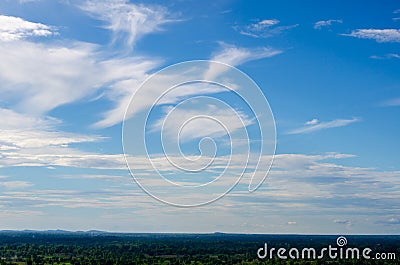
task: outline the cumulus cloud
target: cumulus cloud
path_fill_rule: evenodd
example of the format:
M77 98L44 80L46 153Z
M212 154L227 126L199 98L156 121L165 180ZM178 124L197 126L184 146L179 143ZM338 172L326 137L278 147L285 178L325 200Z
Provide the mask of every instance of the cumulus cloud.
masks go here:
M378 42L400 42L400 30L398 29L356 29L358 30L354 30L349 34L342 34L343 36L347 36L365 39L372 39Z

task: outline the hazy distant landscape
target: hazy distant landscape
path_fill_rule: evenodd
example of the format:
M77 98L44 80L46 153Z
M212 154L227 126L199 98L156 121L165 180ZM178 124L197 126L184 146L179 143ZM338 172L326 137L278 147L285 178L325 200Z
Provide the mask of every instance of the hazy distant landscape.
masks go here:
M216 233L208 234L185 234L109 233L100 231L72 232L57 230L39 232L26 230L27 231L0 231L0 248L1 264L73 264L98 265L137 264L285 264L399 264L400 259L380 261L360 259L328 260L283 260L276 258L269 260L260 260L255 252L266 243L277 248L281 247L292 248L313 247L317 249L335 243L337 236L333 235L253 235ZM400 253L400 236L347 236L350 246L357 247L370 247L375 251Z

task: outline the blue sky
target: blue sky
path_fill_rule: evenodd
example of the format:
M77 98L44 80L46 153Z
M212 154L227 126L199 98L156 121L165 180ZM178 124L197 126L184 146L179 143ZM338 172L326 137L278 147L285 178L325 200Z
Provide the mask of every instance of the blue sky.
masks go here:
M99 230L137 232L215 232L271 233L400 234L400 162L398 137L400 128L400 4L396 1L336 1L320 4L315 1L145 1L111 0L107 1L75 0L3 0L0 4L0 229L38 229ZM121 137L122 121L132 95L146 79L164 67L184 61L210 59L237 67L254 80L268 100L276 122L276 156L268 178L256 192L248 193L247 186L249 180L247 174L227 196L202 207L182 208L166 205L149 196L132 180L124 158ZM197 178L187 180L184 174L176 174L163 159L155 130L167 113L179 103L172 99L168 104L157 106L149 120L150 136L147 143L153 159L163 172L185 183L210 181L226 160L228 136L203 123L183 137L182 151L198 156L197 141L206 136L215 138L219 148L215 158L217 165ZM248 107L233 108L245 124L240 125L222 105L193 101L174 117L181 117L204 110L233 127L236 134L238 129L250 129L249 140L254 145L261 136L253 131L253 122ZM218 99L234 105L241 103L231 94L194 86L185 88L175 97L180 99L215 94ZM129 166L144 179L152 180L155 174L145 153L128 153ZM230 166L233 175L242 166L243 155L233 154ZM154 90L150 88L141 90L140 104L147 106ZM206 161L213 147L206 142L204 148ZM132 126L139 116L131 112ZM161 192L166 188L158 183L155 187ZM171 116L172 125L180 120ZM173 131L166 126L166 137ZM258 169L265 173L269 168L265 166Z

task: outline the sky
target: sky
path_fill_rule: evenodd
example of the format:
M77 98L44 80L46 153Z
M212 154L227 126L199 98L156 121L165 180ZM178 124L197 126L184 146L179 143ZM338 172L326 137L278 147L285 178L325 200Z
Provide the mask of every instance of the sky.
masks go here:
M235 0L196 1L64 0L1 0L0 8L0 229L31 229L100 230L122 232L194 232L330 234L400 234L400 121L400 2L392 0L368 1L243 1ZM252 177L255 191L249 192ZM179 84L195 80L207 80L195 83Z

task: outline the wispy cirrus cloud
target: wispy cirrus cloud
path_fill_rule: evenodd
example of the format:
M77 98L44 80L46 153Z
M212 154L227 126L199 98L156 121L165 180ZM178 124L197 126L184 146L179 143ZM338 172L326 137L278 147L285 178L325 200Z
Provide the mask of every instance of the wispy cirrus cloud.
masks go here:
M341 19L332 19L328 20L324 20L318 21L314 24L314 29L321 29L325 27L328 27L335 23L341 23L339 24L343 23L343 20Z
M33 183L25 181L0 181L0 186L1 186L7 189L21 189L26 188L34 185L33 184Z
M268 47L247 48L231 45L226 43L220 42L221 47L218 51L214 53L211 59L217 61L225 63L234 66L240 65L246 62L274 56L279 54L284 51Z
M400 106L400 98L392 98L394 99L390 99L385 101L380 104L381 106L386 107L396 106Z
M398 9L394 11L393 10L393 14L398 15L396 16L400 15L400 9ZM400 21L400 17L395 17L391 19L394 21Z
M160 6L153 5L133 4L126 0L103 0L99 1L89 0L78 6L83 10L95 18L102 20L106 23L105 28L111 30L113 34L113 43L120 42L124 43L127 47L132 48L137 40L144 35L154 32L162 30L161 25L171 22L177 21L167 17L170 15L167 9Z
M400 30L398 29L356 29L358 30L354 30L349 34L342 34L343 36L347 36L359 38L364 39L372 39L376 41L381 43L386 42L400 42Z
M8 108L31 115L42 116L56 108L70 103L88 99L99 94L104 98L112 102L111 108L102 113L100 120L93 125L98 128L110 127L122 121L127 106L131 96L152 71L160 65L160 60L139 56L128 56L124 55L111 58L112 54L99 45L82 42L61 40L56 43L41 43L21 39L17 39L12 42L0 42L0 94L8 103ZM99 2L87 1L82 8L88 13L99 16L103 20L111 19L109 27L112 32L118 32L129 38L122 40L116 37L115 41L126 41L129 45L136 41L139 37L157 30L161 22L166 23L163 15L139 15L143 12L153 13L152 9L143 5L137 6L122 0L108 2L103 1ZM212 59L236 66L249 61L273 56L279 54L280 50L266 47L254 48L244 48L225 44L221 44L221 49L213 55ZM132 28L118 28L126 26L123 20L118 22L107 16L114 12L122 12L122 16L133 23L129 24ZM153 24L147 25L147 20L160 21ZM145 23L146 27L140 27L141 23ZM207 73L211 73L216 69L210 69ZM270 24L276 23L270 20ZM50 27L43 25L46 29Z
M352 223L348 220L338 219L336 219L332 222L339 224L347 224L345 225L350 224Z
M2 122L0 125L1 134L0 135L0 149L4 151L9 150L13 151L31 148L44 148L52 146L65 147L71 144L87 142L93 142L101 140L105 138L97 135L87 135L75 133L70 133L59 131L55 128L61 123L61 121L52 117L39 117L18 113L9 109L0 108L0 115L2 118ZM4 156L7 153L3 153Z
M77 175L65 175L57 176L64 179L83 179L99 181L105 181L120 182L124 182L131 181L131 177L127 176L111 175L90 174L89 174L81 174Z
M335 219L333 222L336 224L344 225L347 229L351 228L353 225L353 224L350 220L344 219Z
M9 109L0 108L0 115L2 119L0 126L0 154L1 158L0 163L0 167L27 166L75 166L81 167L85 165L89 167L95 164L101 166L101 164L110 166L112 158L106 155L107 163L102 155L84 152L76 148L70 148L71 145L102 141L106 138L99 135L92 135L76 133L71 133L56 129L61 124L60 120L50 117L39 117L18 113ZM14 184L23 184L10 182L2 185L8 187ZM122 157L117 159L122 161Z
M240 47L221 42L220 43L220 49L212 55L211 60L221 62L233 66L237 66L247 62L261 59L275 56L280 54L284 51L269 47L262 47L250 48ZM213 66L205 73L205 79L207 80L212 78L220 74L220 69L216 69L219 67Z
M305 126L287 132L287 134L300 134L311 133L317 131L328 129L330 128L343 127L353 123L358 122L361 120L357 118L353 118L351 119L338 119L326 122L320 122L319 120L315 119L312 120L305 123Z
M166 116L154 123L153 128L158 130L162 129L164 133L173 139L172 137L176 137L179 128L181 128L179 136L179 140L186 141L206 137L218 137L231 134L235 131L254 123L254 121L244 113L238 110L234 111L228 111L227 109L223 109L219 106L209 104L206 108L198 109L193 108L188 110L182 109L171 110L167 109L165 113L167 117L167 122L165 122ZM182 128L182 120L185 121L189 120L194 117L199 117L199 119L192 119L189 125ZM219 122L217 123L213 120L203 118L208 115L207 114L211 116ZM225 127L221 127L220 123L226 125Z
M400 217L398 216L394 216L396 217L391 217L385 220L381 221L381 223L383 223L387 225L400 225Z
M133 56L128 55L122 51L115 53L100 45L72 40L59 40L55 43L30 41L29 36L47 36L56 34L54 27L38 23L31 22L17 17L0 16L0 94L7 103L7 107L29 115L44 116L50 111L60 106L94 97L110 100L114 106L104 111L99 122L94 125L100 128L112 126L122 121L129 98L138 86L148 77L150 72L160 65L160 60L139 55ZM172 20L166 18L169 13L167 9L159 6L136 5L124 0L114 0L110 1L72 1L86 13L106 23L105 27L113 34L113 43L122 44L130 49L139 38L147 34L161 30L160 26Z
M240 34L253 37L256 38L266 38L271 37L275 35L277 35L287 30L294 28L298 26L298 24L291 25L285 26L279 26L277 25L281 22L279 20L275 19L266 19L255 23L244 26L235 26L234 29L237 30Z
M115 102L115 107L104 114L104 119L95 124L98 127L106 127L114 125L122 121L127 107L131 99L132 94L140 87L141 82L145 80L150 70L142 71L138 70L131 72L137 74L139 78L129 78L113 84L109 92L111 100ZM248 48L240 47L224 43L220 43L220 49L212 55L211 60L222 62L234 66L240 65L247 62L260 59L274 56L282 53L282 51L268 47ZM159 84L152 86L146 93L136 94L138 96L136 108L142 110L150 106L154 103L147 95L160 94L167 85L174 85L180 82L183 77L182 73L176 73L176 75L172 75L164 78L163 80L159 80ZM197 90L190 87L184 90L178 90L172 93L158 104L164 104L166 103L173 104L177 102L179 98L185 96L187 97L207 93L215 93L220 92L220 88L215 87L211 89L204 90L204 89ZM216 69L219 67L211 67L203 72L205 80L209 80L221 73L221 69ZM131 117L136 113L127 113L127 117ZM149 66L155 67L153 64Z
M390 54L387 54L383 56L373 55L369 57L372 59L400 59L400 54L392 53L388 53Z
M0 15L0 41L12 41L24 39L30 37L44 37L58 34L57 33L56 28L44 24L27 21L23 19L18 17L10 16Z
M20 4L21 2L22 4L25 3L36 2L41 1L43 0L18 0Z
M99 92L103 93L103 97L117 103L111 110L105 111L103 120L99 123L99 127L108 127L114 125L122 120L127 103L125 99L133 93L135 88L148 76L150 71L159 65L159 61L151 58L146 58L139 56L126 56L122 58L113 58L98 45L78 42L67 42L55 44L36 43L25 41L16 41L12 42L0 42L0 94L8 103L8 107L30 115L44 115L57 107L81 100L88 100Z

